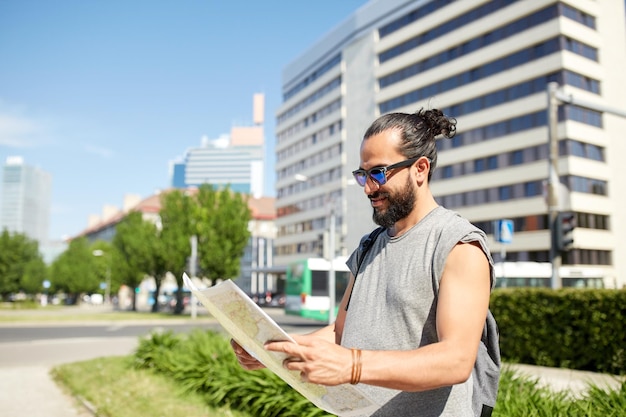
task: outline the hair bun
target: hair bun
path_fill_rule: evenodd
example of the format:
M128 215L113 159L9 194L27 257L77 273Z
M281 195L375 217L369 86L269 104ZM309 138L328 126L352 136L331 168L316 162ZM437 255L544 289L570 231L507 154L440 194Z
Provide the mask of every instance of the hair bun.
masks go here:
M422 110L418 111L418 115L421 116L422 121L426 128L432 135L434 137L441 135L447 138L452 138L456 132L456 119L446 117L440 109L432 109L430 110Z

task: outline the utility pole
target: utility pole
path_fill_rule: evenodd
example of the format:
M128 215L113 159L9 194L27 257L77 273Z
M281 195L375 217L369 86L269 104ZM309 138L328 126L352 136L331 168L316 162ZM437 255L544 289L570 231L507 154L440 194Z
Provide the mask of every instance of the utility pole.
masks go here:
M329 264L328 282L329 288L329 310L328 323L331 324L335 321L336 287L336 275L334 265L334 259L336 251L335 244L335 238L336 216L333 202L331 202L329 221L330 221L329 228L329 248L328 252Z
M553 289L557 289L562 287L562 280L559 274L559 270L562 262L561 254L557 247L557 222L559 210L558 191L559 180L558 173L558 105L562 103L572 104L581 107L594 111L607 113L626 118L626 110L602 105L579 99L570 94L566 94L558 89L558 83L552 82L547 85L548 100L549 164L549 172L547 196L548 203L549 225L551 239L550 252L550 258L552 266L552 275L551 284Z
M195 235L190 236L191 254L189 260L189 272L192 279L196 277L197 273L196 269L197 257L197 236ZM191 318L194 319L197 317L197 301L195 296L193 292L191 292L190 300L191 314Z
M554 82L550 82L547 87L548 99L548 107L547 105L548 116L549 165L547 195L549 228L550 234L550 260L552 268L551 281L551 289L558 289L562 287L562 283L559 271L562 261L560 252L557 248L556 241L556 223L559 210L558 191L559 180L558 171L558 103L556 96L558 84Z

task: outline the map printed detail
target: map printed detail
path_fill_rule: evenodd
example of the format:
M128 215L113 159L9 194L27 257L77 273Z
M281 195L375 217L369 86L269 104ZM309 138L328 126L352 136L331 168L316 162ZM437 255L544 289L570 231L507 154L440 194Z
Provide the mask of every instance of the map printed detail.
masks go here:
M286 370L282 364L287 355L281 353L265 351L264 344L268 341L290 341L295 342L276 322L251 300L232 280L227 280L207 289L198 289L186 274L183 274L184 283L220 324L243 348L302 395L318 407L327 412L343 417L347 417L371 414L379 407L369 399L356 387L349 385L325 386L302 381L299 372Z

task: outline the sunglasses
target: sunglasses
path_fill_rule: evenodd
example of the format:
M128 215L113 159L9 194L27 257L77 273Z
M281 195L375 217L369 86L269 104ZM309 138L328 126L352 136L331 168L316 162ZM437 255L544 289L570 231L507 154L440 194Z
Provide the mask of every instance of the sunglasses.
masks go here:
M385 184L387 181L387 172L393 169L407 167L411 165L421 157L415 157L417 158L412 158L390 165L382 167L374 167L368 170L362 169L358 169L352 172L355 179L360 186L365 186L368 177L372 179L374 182L380 186Z

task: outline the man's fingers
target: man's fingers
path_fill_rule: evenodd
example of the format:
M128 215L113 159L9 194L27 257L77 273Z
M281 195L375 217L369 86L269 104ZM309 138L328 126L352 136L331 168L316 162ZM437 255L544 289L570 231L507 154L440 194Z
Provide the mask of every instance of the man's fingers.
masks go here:
M291 356L295 356L298 350L298 346L294 343L289 341L278 341L276 342L267 342L264 346L266 350L276 352L280 352L285 353Z
M233 350L236 354L239 354L243 353L243 349L241 347L235 340L231 338L230 340L230 344Z

